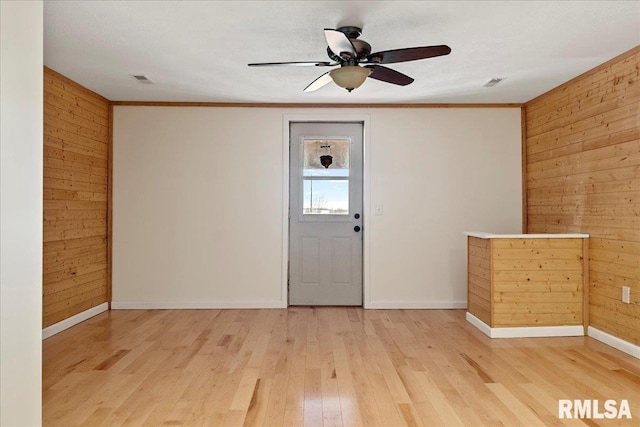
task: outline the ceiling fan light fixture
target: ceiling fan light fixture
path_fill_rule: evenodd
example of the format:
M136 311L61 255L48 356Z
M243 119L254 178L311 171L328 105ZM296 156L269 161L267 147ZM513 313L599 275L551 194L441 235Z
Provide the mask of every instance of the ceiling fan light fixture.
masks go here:
M360 87L372 71L371 69L354 65L356 66L345 66L335 69L330 72L330 76L336 84L350 92L354 89Z

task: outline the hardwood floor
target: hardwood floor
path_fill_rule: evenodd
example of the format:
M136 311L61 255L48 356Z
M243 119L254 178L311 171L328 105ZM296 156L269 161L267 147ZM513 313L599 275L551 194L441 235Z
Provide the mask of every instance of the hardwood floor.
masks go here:
M163 310L107 312L43 341L43 425L48 426L176 425L201 426L439 426L521 426L640 425L640 364L638 360L590 338L489 339L464 320L464 310L363 310L359 308L296 308L264 310ZM633 418L577 420L558 419L558 399L599 399L601 407L606 399L628 400Z

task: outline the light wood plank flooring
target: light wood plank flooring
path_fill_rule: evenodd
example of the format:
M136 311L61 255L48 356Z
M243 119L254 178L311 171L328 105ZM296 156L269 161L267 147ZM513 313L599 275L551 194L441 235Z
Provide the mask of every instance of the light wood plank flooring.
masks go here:
M640 364L638 360L587 337L491 340L466 322L463 310L363 310L359 308L296 308L264 310L189 310L109 311L50 338L43 342L43 423L47 426L142 426L183 425L190 426L446 426L525 426L640 425ZM634 419L630 420L558 420L558 399L628 399Z

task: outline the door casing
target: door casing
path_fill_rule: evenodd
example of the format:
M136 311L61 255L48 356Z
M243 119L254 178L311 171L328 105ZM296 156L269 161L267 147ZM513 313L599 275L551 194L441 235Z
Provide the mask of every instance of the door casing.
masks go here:
M281 301L282 307L288 307L289 235L289 202L290 196L289 192L290 184L289 180L290 172L289 130L291 122L363 122L363 229L366 231L363 236L363 308L368 308L370 304L370 283L371 279L370 268L370 244L372 232L370 225L371 221L371 205L370 142L370 116L365 114L344 114L322 115L307 114L303 115L283 115L283 136L282 140L283 152L283 173L282 178L283 186L282 191L283 197L282 204L282 268Z

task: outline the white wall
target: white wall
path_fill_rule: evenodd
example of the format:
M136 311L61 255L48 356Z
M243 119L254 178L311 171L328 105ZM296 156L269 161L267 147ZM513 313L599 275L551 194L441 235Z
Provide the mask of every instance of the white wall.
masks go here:
M0 220L0 426L35 426L41 424L42 304L42 249L43 81L43 5L41 1L13 2L1 1L0 9Z
M371 307L437 308L466 307L466 239L462 232L472 230L488 230L494 232L521 232L522 214L521 134L519 109L391 109L371 112L371 181L373 205L383 204L383 216L372 216L369 233L371 253L370 267L371 287Z
M114 107L113 226L113 298L115 308L122 302L153 302L155 307L164 302L172 307L219 306L226 307L243 306L270 307L281 304L282 222L282 113L276 110L249 111L245 109Z
M373 308L405 307L409 308L464 307L466 303L466 230L521 233L521 145L520 112L519 108L469 109L289 109L261 108L151 107L116 106L114 110L114 172L113 299L115 308L138 307L277 307L286 305L286 295L282 288L286 226L286 182L288 141L284 140L283 117L368 116L369 132L365 139L367 177L365 247L366 306ZM383 204L383 216L372 216L376 204Z

